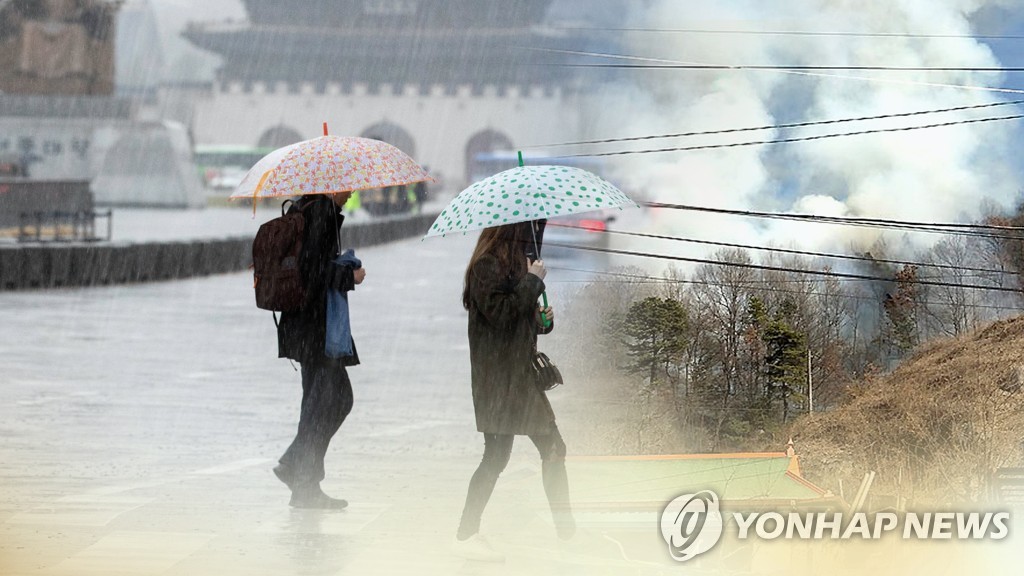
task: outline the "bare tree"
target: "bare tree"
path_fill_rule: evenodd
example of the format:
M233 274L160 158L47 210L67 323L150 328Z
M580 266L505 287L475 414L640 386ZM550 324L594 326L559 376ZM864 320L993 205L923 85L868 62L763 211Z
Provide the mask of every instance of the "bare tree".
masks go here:
M753 269L726 265L704 264L695 271L694 303L702 312L707 322L705 344L713 346L716 367L714 378L705 383L705 390L718 400L713 402L716 424L714 435L719 439L722 426L725 422L731 397L737 392L739 381L739 358L743 335L745 311L756 279ZM715 259L725 263L750 264L752 260L746 251L735 249L716 251Z
M579 359L582 363L580 367L589 375L608 370L614 370L624 362L625 356L618 335L614 333L614 325L624 317L632 303L653 294L652 285L643 278L647 271L634 267L616 268L613 281L600 280L589 284L578 292L563 316L563 322L569 320L572 324L554 332L562 335L569 333L577 335L565 344L572 358Z
M838 279L833 277L823 277L817 284L817 289L813 299L814 314L808 325L808 343L811 359L811 384L815 388L809 399L817 407L828 409L840 400L845 385L852 380L852 372L854 364L850 361L853 347L852 342L855 335L856 301L844 288ZM830 268L823 269L828 272Z
M928 264L939 265L934 268L927 268L929 278L938 280L947 284L942 286L931 285L922 290L923 303L922 309L929 328L928 333L934 332L949 336L958 336L975 327L979 320L975 312L979 303L977 293L973 290L965 288L965 284L978 283L978 277L965 269L977 265L971 245L968 239L962 236L949 236L936 243L922 259Z
M674 264L670 264L662 275L665 280L661 285L659 289L659 294L661 297L683 302L688 299L689 291L689 285L684 272Z

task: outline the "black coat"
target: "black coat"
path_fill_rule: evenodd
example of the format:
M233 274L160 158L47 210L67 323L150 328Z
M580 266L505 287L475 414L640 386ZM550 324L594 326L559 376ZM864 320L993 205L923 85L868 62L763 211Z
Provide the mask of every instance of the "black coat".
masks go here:
M532 360L540 327L537 301L544 289L544 281L532 274L526 274L517 280L508 278L493 256L483 256L473 265L469 277L470 300L468 330L470 349L472 390L478 431L486 433L523 435L548 434L554 431L555 416L545 393L535 386L532 374ZM542 332L550 332L552 326Z
M336 265L333 261L339 254L340 227L345 218L330 197L323 195L303 196L291 210L302 208L305 219L302 248L299 264L304 281L306 300L300 311L282 313L278 326L279 357L292 359L301 362L322 361L327 358L325 354L327 298L327 290L332 287L344 291L355 290L353 268ZM353 356L338 359L345 367L360 364L353 342Z

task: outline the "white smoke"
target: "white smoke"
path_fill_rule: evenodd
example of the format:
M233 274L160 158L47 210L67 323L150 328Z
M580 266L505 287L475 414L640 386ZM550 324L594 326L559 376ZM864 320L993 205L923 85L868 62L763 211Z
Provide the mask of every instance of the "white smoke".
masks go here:
M964 223L979 218L982 200L1009 208L1020 190L1011 142L1016 123L1010 121L829 139L800 143L625 156L617 161L622 184L654 201L730 208ZM986 45L972 38L972 18L982 8L999 4L1008 9L1019 0L894 0L886 3L855 0L787 0L708 3L654 0L634 9L629 27L667 29L726 29L965 35L961 38L763 35L626 33L623 51L630 55L698 64L754 65L758 64L995 67L1001 65ZM633 136L732 128L877 115L1024 99L1024 95L941 86L1000 87L1004 79L1000 74L972 72L824 72L811 74L743 70L711 71L623 71L623 81L607 85L596 97L592 136ZM809 249L835 249L872 242L878 233L861 228L804 224L659 210L653 225L660 233L722 241L797 246ZM1007 106L984 110L813 127L795 131L768 131L629 144L636 149L725 143L897 127L1019 113L1020 108ZM907 243L916 249L937 239L922 235L913 239L889 238L889 246ZM625 149L626 143L604 146L601 151ZM672 253L688 253L675 244Z

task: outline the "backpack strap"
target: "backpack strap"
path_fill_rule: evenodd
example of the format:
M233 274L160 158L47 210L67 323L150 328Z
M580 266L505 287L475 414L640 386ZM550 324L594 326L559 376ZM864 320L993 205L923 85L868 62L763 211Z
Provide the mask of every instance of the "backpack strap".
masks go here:
M319 200L319 196L325 196L321 194L316 195L302 196L297 199L289 198L282 202L282 216L294 209L301 211L306 210ZM285 205L291 202L291 206L286 210Z

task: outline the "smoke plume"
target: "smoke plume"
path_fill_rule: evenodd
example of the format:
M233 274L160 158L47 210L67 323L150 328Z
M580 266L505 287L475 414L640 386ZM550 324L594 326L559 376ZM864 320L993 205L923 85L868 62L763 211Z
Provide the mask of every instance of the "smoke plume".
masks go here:
M966 222L980 218L983 203L1011 207L1019 192L1019 173L1013 147L1017 123L1009 121L838 138L796 143L614 157L620 183L653 201L731 208L931 221ZM1010 0L900 0L889 2L834 0L741 1L718 4L657 0L635 5L625 26L633 28L841 32L874 33L878 36L625 32L621 48L622 54L694 64L997 67L1001 64L987 45L973 38L973 18L986 8L1010 8ZM624 70L619 81L606 84L594 100L592 137L634 136L771 125L898 113L1024 99L1024 95L986 90L1003 86L1003 74L989 72L825 71L810 73L743 70ZM676 236L832 250L873 243L878 232L846 227L770 221L665 211L652 216L655 230ZM725 143L899 127L1020 113L1021 107L1008 107L814 127L610 145L592 151L609 151ZM936 236L889 237L890 247L919 248L936 241ZM601 60L597 62L638 63L630 60Z

